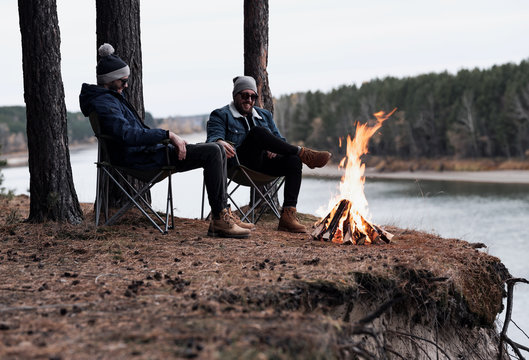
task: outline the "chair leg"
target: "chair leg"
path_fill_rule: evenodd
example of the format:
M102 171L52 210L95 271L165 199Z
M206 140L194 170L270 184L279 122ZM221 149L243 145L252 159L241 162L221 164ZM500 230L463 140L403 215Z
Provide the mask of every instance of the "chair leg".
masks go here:
M206 188L205 187L205 180L203 179L202 197L201 208L201 215L200 219L203 220L204 220L204 210L205 192Z
M152 187L153 183L152 182L144 186L140 191L136 191L127 181L127 183L130 188L134 190L136 196L132 197L106 169L104 169L107 174L127 197L129 200L129 202L116 212L104 225L110 225L116 221L120 217L129 209L134 205L139 209L142 213L152 224L156 228L162 233L164 233L164 231L147 213L139 204L139 203L135 200L139 198L160 221L163 222L163 220L142 197L145 192Z
M172 186L171 179L171 175L170 171L167 177L168 177L168 185L167 194L166 209L165 228L165 232L163 233L168 233L168 229L174 227L174 219L172 215L172 208L173 204L172 199ZM171 226L169 226L169 215L171 210Z
M267 199L266 203L267 203L278 220L281 216L279 210L276 205L273 199L274 197L277 193L280 187L283 185L284 179L283 179L279 183L279 178L278 180L274 182L270 185L265 186L265 190L264 195ZM255 223L257 223L260 219L266 209L265 207L262 207L257 218ZM276 186L274 185L279 184Z
M99 224L100 215L102 202L101 195L101 185L102 187L101 180L101 171L98 165L97 169L96 184L96 189L95 210L95 225L98 226Z
M108 221L109 217L109 211L108 206L109 202L108 197L109 199L109 177L104 173L102 174L103 178L103 205L105 218L105 222Z
M170 200L171 222L171 229L174 229L174 207L173 203L172 184L172 172L169 176L169 183L170 191L169 189L170 195Z

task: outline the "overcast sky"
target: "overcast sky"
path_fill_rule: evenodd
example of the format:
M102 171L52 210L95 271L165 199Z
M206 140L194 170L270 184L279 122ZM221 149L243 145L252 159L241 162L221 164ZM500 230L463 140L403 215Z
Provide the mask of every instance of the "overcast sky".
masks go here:
M525 0L363 0L269 0L269 57L268 71L271 90L274 96L300 91L313 90L327 91L344 84L356 84L387 76L405 77L423 73L448 71L454 73L463 68L489 68L495 64L516 63L529 58L529 1ZM243 0L203 0L199 1L145 0L141 2L141 20L145 108L155 116L204 114L231 101L232 78L243 73ZM82 82L95 83L95 0L57 0L61 35L62 73L68 111L79 111L78 96ZM1 64L3 78L0 87L0 105L24 105L20 34L16 0L0 0Z

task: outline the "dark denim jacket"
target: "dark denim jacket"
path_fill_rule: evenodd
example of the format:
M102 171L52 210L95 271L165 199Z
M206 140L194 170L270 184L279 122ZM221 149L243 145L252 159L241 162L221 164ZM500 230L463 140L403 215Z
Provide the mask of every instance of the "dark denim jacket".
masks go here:
M214 142L220 139L233 143L237 147L242 143L249 131L249 127L246 120L234 107L232 103L221 108L214 110L210 115L207 125L207 142ZM280 133L275 124L271 113L267 110L258 107L254 107L253 118L255 125L264 127L270 130L276 136L284 140L286 139Z

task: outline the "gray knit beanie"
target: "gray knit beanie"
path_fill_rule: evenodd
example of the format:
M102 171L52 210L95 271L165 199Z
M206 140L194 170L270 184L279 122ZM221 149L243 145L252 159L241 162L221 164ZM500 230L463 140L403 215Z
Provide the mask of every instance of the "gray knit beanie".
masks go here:
M256 82L254 78L250 76L238 76L233 79L234 84L234 88L232 94L234 98L239 92L240 92L244 90L253 90L257 95L257 89Z
M128 65L120 58L116 55L114 55L114 49L109 43L105 43L99 47L98 51L100 58L96 68L97 76L97 81L98 85L103 85L130 75L130 69Z

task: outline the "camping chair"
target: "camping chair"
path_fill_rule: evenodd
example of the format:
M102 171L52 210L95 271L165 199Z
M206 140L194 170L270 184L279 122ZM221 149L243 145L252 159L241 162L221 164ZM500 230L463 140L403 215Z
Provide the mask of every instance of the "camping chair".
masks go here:
M277 218L280 219L280 213L274 201L274 198L284 182L284 177L280 177L264 174L240 164L239 159L235 153L236 165L228 170L228 174L227 195L231 202L241 214L241 221L250 221L255 224L259 221L265 210L270 209ZM251 197L249 208L245 211L236 203L232 196L240 186L250 187L251 191L250 193ZM201 219L204 219L205 183L203 184L202 199ZM232 183L236 184L230 192L229 188ZM258 215L256 217L256 209L259 209Z
M134 206L150 221L152 225L162 233L167 234L169 228L174 228L174 222L171 175L176 169L169 163L169 140L164 141L166 148L168 165L163 167L151 170L141 170L112 164L108 155L107 146L108 142L113 141L112 137L101 133L99 119L96 112L92 112L89 117L91 126L98 141L97 178L96 188L95 221L96 226L99 225L102 209L105 220L104 225L111 225L123 215L127 211ZM157 183L166 178L168 179L167 199L166 208L166 215L164 219L156 212L145 198L146 193ZM128 201L109 219L108 202L109 182L111 181L125 195ZM129 181L126 176L130 176L145 183L138 191ZM169 225L169 213L171 218L171 225Z

